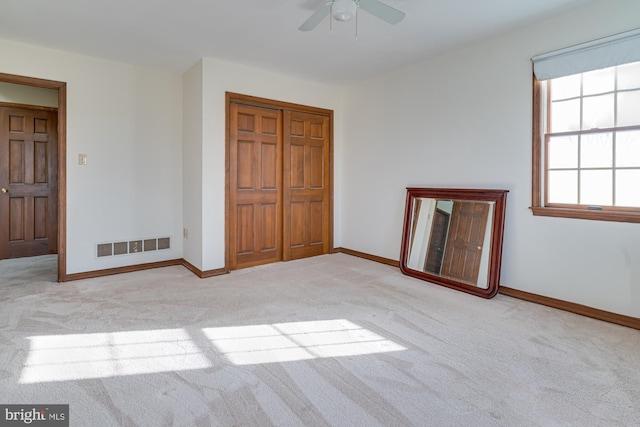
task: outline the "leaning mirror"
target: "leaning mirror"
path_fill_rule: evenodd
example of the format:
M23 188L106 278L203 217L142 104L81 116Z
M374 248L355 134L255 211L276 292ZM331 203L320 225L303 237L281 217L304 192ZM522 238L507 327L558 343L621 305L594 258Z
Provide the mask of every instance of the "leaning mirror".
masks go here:
M407 191L405 214L400 260L400 268L404 274L444 286L486 298L491 298L498 293L502 251L502 247L507 190L455 189L421 188L409 187Z

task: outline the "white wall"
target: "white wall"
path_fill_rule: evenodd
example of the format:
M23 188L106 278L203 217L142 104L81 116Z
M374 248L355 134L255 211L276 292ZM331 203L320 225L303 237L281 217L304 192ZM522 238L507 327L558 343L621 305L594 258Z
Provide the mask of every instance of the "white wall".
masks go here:
M182 82L180 75L43 48L0 40L0 72L67 82L67 274L178 258L182 257ZM173 249L168 250L101 258L94 257L96 243L171 236ZM88 166L79 166L77 160L78 153L88 153Z
M57 89L50 89L26 86L22 85L3 82L0 82L0 102L4 102L49 107L58 107L58 93Z
M202 61L199 61L183 74L183 188L183 226L188 232L188 236L184 239L183 258L201 270L203 263L202 256L202 249L203 241L202 236L203 202L202 183L203 163L202 151L203 121L203 98L202 94L203 84Z
M344 247L394 259L399 256L406 186L443 186L501 188L509 190L501 285L640 318L640 225L542 217L534 217L529 210L531 198L531 56L559 48L640 27L640 3L635 0L606 0L487 42L483 42L449 54L349 88L346 92L343 118L345 122L340 199L341 243Z
M341 145L341 132L339 110L340 93L339 89L264 71L208 58L203 60L203 94L202 183L202 233L203 243L202 253L203 265L198 267L205 271L224 267L225 233L225 91L232 92L334 110L334 151Z

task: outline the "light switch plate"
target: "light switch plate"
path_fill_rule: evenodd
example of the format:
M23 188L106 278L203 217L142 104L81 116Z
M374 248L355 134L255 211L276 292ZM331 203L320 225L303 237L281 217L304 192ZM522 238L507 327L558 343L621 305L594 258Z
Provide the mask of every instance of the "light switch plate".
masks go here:
M78 155L78 164L81 165L87 165L87 154L84 154L82 153Z

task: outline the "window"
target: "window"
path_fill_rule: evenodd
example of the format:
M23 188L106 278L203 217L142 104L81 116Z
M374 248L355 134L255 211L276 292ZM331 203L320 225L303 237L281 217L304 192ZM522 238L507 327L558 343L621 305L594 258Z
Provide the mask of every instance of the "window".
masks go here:
M630 222L640 222L640 61L620 60L616 58L610 66L603 67L601 51L596 55L597 63L589 65L585 57L576 58L575 52L594 51L594 47L612 50L611 39L606 43L591 42L584 51L579 46L544 56L546 61L550 56L561 64L559 69L549 69L545 63L539 71L534 56L533 190L532 211L536 215ZM640 41L640 31L631 38Z

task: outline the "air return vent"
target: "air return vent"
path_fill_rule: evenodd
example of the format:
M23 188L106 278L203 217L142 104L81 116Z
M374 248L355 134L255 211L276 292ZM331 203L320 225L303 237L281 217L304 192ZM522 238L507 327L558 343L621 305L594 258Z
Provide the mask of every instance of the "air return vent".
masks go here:
M170 238L168 237L164 237L166 238L158 238L158 250L169 249L170 247Z
M114 243L114 255L121 255L126 254L128 253L127 246L127 242L118 242Z
M148 240L144 240L144 251L153 251L157 249L157 239L146 239Z
M97 247L97 256L99 257L112 256L113 254L113 245L112 243L108 243L106 244L98 244Z
M129 244L129 253L137 253L142 251L142 240L137 240L135 241L130 241Z
M139 239L128 241L121 241L110 243L99 243L96 247L96 255L98 258L105 257L146 252L170 249L171 245L171 237L159 237L161 238Z

